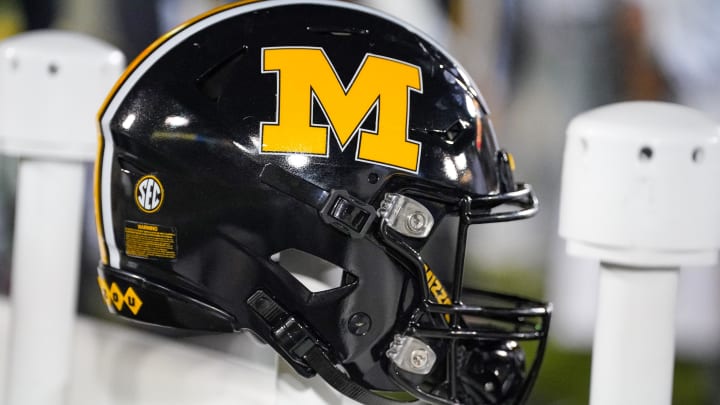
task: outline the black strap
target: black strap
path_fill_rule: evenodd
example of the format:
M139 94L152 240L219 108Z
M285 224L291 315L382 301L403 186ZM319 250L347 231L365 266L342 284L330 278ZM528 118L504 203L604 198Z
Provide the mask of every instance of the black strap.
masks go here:
M283 308L272 298L262 290L257 290L246 302L255 310L272 329L272 333L281 349L292 358L303 361L329 384L337 390L350 398L362 403L372 405L381 405L386 403L384 399L351 380L346 374L339 370L329 358L317 338L294 317Z
M324 351L317 345L308 351L304 358L311 368L315 370L326 382L338 391L350 398L361 403L371 405L380 405L387 404L387 400L361 386L353 381L345 374L335 367L331 361L326 356Z
M345 190L326 190L299 177L273 164L266 164L262 170L259 176L261 182L301 202L317 209L322 220L329 225L354 238L363 238L377 217L376 211L374 207L355 197Z
M260 181L270 186L319 210L323 208L331 193L299 177L292 174L273 164L265 165L260 174Z

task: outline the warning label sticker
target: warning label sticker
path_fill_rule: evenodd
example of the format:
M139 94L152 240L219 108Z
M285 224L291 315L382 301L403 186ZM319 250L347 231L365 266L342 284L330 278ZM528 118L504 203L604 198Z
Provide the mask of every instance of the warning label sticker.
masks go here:
M176 232L175 228L131 221L125 221L125 251L128 256L141 258L171 260L177 259L177 249Z

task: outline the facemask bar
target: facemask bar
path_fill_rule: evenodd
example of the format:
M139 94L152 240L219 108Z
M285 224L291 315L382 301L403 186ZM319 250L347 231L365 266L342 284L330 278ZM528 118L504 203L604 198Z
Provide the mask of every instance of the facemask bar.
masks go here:
M410 246L383 220L380 225L379 237L416 270L423 295L422 306L415 313L406 332L407 336L430 339L434 338L449 339L447 355L447 367L448 397L444 398L425 391L419 386L406 379L396 365L391 363L391 375L396 383L419 398L440 404L457 404L458 391L457 360L457 347L459 339L504 341L502 340L538 341L535 358L525 377L520 394L515 403L522 403L527 397L539 371L547 339L551 309L549 305L517 297L462 288L467 232L470 225L475 224L512 221L532 217L537 211L537 201L530 186L525 184L513 185L513 190L504 193L482 196L453 196L450 192L444 193L435 186L416 184L397 191L398 194L444 204L452 209L456 209L459 219L450 305L435 302L425 281L425 273L428 267L418 252ZM478 330L465 326L462 316L476 316L486 319L523 325L523 329L512 331L498 331ZM515 304L515 308L477 306L465 305L462 301L463 293L493 298ZM431 328L420 326L419 321L426 314L445 315L446 328ZM516 209L492 211L501 206L511 206Z

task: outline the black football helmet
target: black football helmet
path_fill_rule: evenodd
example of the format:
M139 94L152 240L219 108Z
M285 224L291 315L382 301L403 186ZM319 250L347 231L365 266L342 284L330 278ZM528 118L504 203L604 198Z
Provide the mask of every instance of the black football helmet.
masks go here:
M424 400L436 404L495 404L524 402L536 377L547 337L550 314L549 305L517 297L463 287L464 256L469 225L523 219L534 215L538 204L528 185L514 183L512 157L497 146L484 100L468 75L451 56L419 31L379 12L345 2L268 0L225 6L194 19L159 39L129 67L98 114L101 133L96 173L96 208L102 260L98 280L110 311L144 323L207 332L250 331L273 347L301 376L319 375L343 394L365 403ZM342 276L328 288L310 290L297 273L313 276L329 264L342 269ZM283 256L303 256L304 260L283 260Z

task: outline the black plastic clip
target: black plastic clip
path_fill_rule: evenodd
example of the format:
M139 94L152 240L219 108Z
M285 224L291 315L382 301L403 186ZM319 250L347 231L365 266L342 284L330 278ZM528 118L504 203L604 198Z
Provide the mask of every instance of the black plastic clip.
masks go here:
M372 206L352 196L346 190L331 190L330 194L320 211L320 215L324 222L355 238L361 238L365 236L370 227L377 217L376 209Z
M304 357L313 347L319 345L319 341L294 317L283 308L267 294L261 290L257 290L247 301L251 308L261 316L271 329L273 335L276 343L280 348L291 356L293 360L307 367Z

